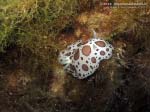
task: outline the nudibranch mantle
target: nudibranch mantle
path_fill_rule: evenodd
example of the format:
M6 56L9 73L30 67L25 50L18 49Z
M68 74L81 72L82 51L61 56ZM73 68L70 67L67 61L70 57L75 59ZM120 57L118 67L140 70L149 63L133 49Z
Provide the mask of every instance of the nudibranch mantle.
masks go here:
M58 59L61 65L62 64L63 66L65 71L70 73L75 77L79 79L83 79L88 77L89 76L90 76L98 69L100 61L104 60L105 59L110 59L112 56L113 46L106 41L97 37L95 32L94 30L94 34L93 38L90 39L85 42L84 42L81 40L79 40L75 43L68 46L67 47L66 49L60 52Z

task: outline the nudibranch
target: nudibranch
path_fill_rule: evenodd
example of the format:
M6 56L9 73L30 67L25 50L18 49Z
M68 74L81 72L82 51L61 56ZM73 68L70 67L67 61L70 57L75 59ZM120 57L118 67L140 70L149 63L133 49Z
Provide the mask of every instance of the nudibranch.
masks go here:
M60 52L58 59L61 65L62 64L63 66L65 71L70 73L75 77L79 79L83 79L88 77L89 76L90 76L98 69L99 65L100 62L105 59L110 59L112 56L113 46L106 41L102 39L97 37L95 31L93 31L94 35L93 38L90 39L85 42L84 42L81 40L79 40L75 43L68 46L67 47L66 49Z

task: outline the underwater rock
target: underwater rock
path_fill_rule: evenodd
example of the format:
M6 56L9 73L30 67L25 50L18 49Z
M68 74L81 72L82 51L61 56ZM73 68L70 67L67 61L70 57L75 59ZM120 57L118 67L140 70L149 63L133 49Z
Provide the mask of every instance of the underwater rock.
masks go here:
M70 73L75 77L79 79L83 79L88 77L89 76L90 76L98 69L100 61L111 58L112 54L112 52L113 48L111 44L110 44L104 40L97 37L95 31L94 32L93 30L94 34L93 38L90 39L85 42L84 42L81 40L79 40L75 43L68 46L67 49L64 50L60 52L58 59L61 65L62 64L63 66L65 71L69 72Z

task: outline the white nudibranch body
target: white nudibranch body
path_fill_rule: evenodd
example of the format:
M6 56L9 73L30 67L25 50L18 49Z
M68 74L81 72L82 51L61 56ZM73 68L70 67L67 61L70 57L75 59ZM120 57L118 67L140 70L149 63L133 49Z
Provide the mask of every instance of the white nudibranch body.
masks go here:
M89 39L86 43L81 40L80 40L75 43L68 46L67 49L64 50L60 52L58 59L61 65L62 64L64 66L64 70L70 73L75 77L79 79L82 79L87 78L87 77L92 75L96 70L99 66L100 61L111 58L112 54L113 46L104 40L97 37L95 31L94 32L94 38Z

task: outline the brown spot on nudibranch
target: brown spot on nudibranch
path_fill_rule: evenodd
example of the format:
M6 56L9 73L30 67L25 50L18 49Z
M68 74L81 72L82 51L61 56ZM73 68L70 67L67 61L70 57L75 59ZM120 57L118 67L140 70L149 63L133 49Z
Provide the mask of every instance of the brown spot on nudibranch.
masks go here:
M90 46L87 45L83 47L82 50L83 55L88 56L90 55L91 51L91 50Z
M68 50L71 50L71 47L69 47Z
M71 70L76 71L76 70L75 66L71 64L70 67Z
M109 48L107 48L106 51L109 51Z
M96 58L94 57L91 58L92 63L96 63Z
M68 53L64 55L69 56L71 55L71 52Z
M82 45L82 43L80 43L77 45L78 47Z
M79 52L79 48L74 55L74 60L78 60L79 58L79 54L80 56Z
M91 69L94 69L92 68L94 67L90 66Z
M105 47L105 43L102 41L98 41L94 43L100 47Z
M70 58L71 60L73 56L70 56Z
M104 56L105 54L105 52L104 51L100 51L100 55Z
M88 67L85 63L84 65L83 63L82 68L84 71L88 71Z

